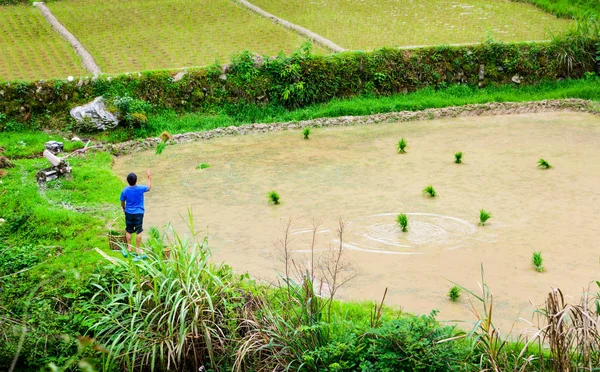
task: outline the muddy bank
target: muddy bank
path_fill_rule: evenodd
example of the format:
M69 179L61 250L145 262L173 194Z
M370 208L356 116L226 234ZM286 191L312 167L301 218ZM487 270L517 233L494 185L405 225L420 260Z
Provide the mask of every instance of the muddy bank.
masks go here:
M267 124L252 124L213 129L208 131L194 132L173 135L168 144L177 144L228 136L242 135L300 129L308 126L315 127L349 126L354 125L414 121L461 117L536 113L566 111L575 112L585 112L600 115L600 103L581 99L567 99L563 100L549 100L530 102L515 102L476 104L418 111L405 111L376 114L365 116L345 116L330 118L321 118L296 122L283 122ZM115 155L122 155L134 152L146 150L154 147L160 142L160 138L149 138L142 140L133 140L115 144L107 144L106 149Z

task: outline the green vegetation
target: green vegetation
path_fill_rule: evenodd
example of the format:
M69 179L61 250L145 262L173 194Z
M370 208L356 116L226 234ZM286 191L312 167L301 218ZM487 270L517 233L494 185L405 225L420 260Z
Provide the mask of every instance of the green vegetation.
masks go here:
M448 296L450 300L455 302L460 298L462 290L461 287L454 285L455 286L451 287L448 293Z
M492 218L492 216L491 212L487 211L486 211L483 209L481 209L479 215L479 225L481 226L485 226L485 222L491 218Z
M534 5L542 9L559 17L566 18L572 18L581 19L585 17L590 13L600 15L600 2L593 0L513 0L513 1L529 3Z
M540 158L538 162L538 167L542 169L549 169L553 167L545 160L546 159L541 158Z
M541 273L545 271L545 268L541 265L543 265L543 260L541 251L536 251L538 252L533 252L532 257L532 264L536 271Z
M458 153L454 153L454 158L455 158L454 162L457 164L461 164L462 162L463 153L461 152L456 152Z
M423 194L432 198L437 196L437 193L432 185L428 185L422 190Z
M273 190L268 193L268 197L269 203L276 205L280 204L280 196L277 192Z
M399 154L403 154L406 153L405 149L407 145L407 143L405 139L403 138L398 142L397 147L397 151Z
M0 50L0 82L4 80L30 80L56 78L66 79L70 75L78 76L86 74L77 56L67 41L57 34L45 20L38 10L30 5L17 5L19 6L0 7Z
M406 214L402 213L397 216L396 222L403 232L407 232L409 230L407 229L408 223L408 218Z
M303 39L295 33L257 15L230 1L214 1L201 3L191 0L148 1L140 0L124 1L116 0L99 1L64 1L47 4L54 14L82 43L91 54L103 72L116 73L154 69L181 68L188 66L203 66L218 60L229 62L230 56L245 50L251 50L260 55L276 55L281 51L289 53L302 43ZM111 38L104 37L109 29Z
M206 169L210 167L210 164L204 163L202 163L195 168L197 169Z
M425 0L403 3L401 10L394 1L361 0L350 0L344 1L328 0L307 4L300 0L254 0L252 3L280 17L311 30L350 50L371 50L383 47L450 44L476 42L481 42L486 35L495 39L510 42L520 41L543 40L549 38L545 30L550 30L555 33L568 29L574 22L550 17L542 11L525 5L513 2L499 2L487 0L470 0L454 7L445 2L437 0Z
M308 140L310 135L311 131L310 127L305 127L303 130L303 136L305 140Z

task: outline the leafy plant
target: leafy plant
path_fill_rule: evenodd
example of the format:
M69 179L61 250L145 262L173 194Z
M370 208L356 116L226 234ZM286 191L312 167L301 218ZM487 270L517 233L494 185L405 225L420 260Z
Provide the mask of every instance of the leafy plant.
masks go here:
M210 165L206 163L202 163L195 168L197 169L206 169L210 167Z
M280 204L280 195L274 190L273 190L268 193L268 197L269 203L276 205Z
M403 232L409 231L407 229L408 222L408 218L406 214L402 213L398 215L396 221L397 223L400 227Z
M537 272L541 272L540 273L545 271L545 268L541 265L543 264L543 260L541 251L537 251L532 253L532 264Z
M437 193L432 185L428 185L422 190L423 194L432 198L437 196Z
M455 158L454 162L457 164L463 163L462 162L463 153L461 152L456 152L458 153L454 153L454 158Z
M407 143L405 139L403 138L401 138L397 145L397 152L400 154L402 154L406 153L405 149L407 145Z
M486 221L488 221L492 216L491 212L487 211L486 211L483 209L480 210L479 218L480 222L479 223L480 226L484 226Z
M544 169L549 169L553 167L545 160L546 159L541 158L540 158L538 162L538 167Z
M448 297L449 297L451 301L457 301L460 297L462 290L459 286L455 285L452 287L451 287L448 293Z
M303 130L303 135L305 140L308 140L311 132L311 128L309 127L305 127Z

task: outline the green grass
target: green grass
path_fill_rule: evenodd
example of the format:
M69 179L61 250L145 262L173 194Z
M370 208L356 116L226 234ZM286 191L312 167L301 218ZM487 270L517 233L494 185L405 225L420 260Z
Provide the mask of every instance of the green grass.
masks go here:
M600 2L596 0L513 0L513 1L529 3L534 5L548 12L556 15L560 17L573 18L583 18L587 12L593 12L600 15Z
M450 300L456 302L460 297L462 289L458 286L454 285L450 290L449 289L448 296Z
M538 167L542 169L548 169L552 168L552 164L551 166L545 159L541 158L540 158L538 162Z
M463 163L462 162L463 153L461 152L456 152L458 153L454 153L454 163L459 164Z
M543 266L543 261L542 254L539 250L538 252L533 252L532 257L532 264L536 271L540 273L545 271L545 269Z
M503 41L518 41L541 40L548 38L546 30L563 31L573 25L572 21L556 18L531 5L504 1L482 0L466 0L459 3L451 3L439 0L425 0L400 2L392 0L326 0L320 1L288 0L255 0L251 2L280 17L309 29L333 41L342 47L353 50L370 50L383 47L450 44L482 41L488 37Z
M24 5L16 6L0 6L0 80L29 80L59 78L66 78L70 76L86 75L77 56L66 40L59 36L44 19L35 7Z
M437 193L432 185L427 185L422 191L423 194L432 198L436 197L437 195Z
M272 204L276 205L280 204L280 196L275 190L271 191L267 194L268 200L269 203Z
M65 153L84 147L83 142L71 142L69 137L68 139L58 135L51 135L43 132L25 131L23 132L3 132L0 138L0 147L4 149L3 155L12 158L20 158L35 155L41 156L45 148L44 143L52 140L60 142L63 142Z
M282 51L289 53L302 44L304 38L261 17L230 1L156 0L134 0L72 1L68 0L47 4L54 14L82 43L95 59L103 72L111 73L206 65L218 59L226 63L232 55L247 49L262 56L266 54L275 55ZM314 52L324 52L316 47Z
M496 87L476 88L460 85L437 90L429 88L406 94L400 94L387 97L356 97L349 99L338 99L296 110L287 110L281 107L271 106L246 106L242 109L234 110L223 109L220 113L209 114L203 113L191 113L179 114L173 111L163 111L149 116L147 128L134 130L134 137L143 138L149 136L156 136L166 130L173 134L194 131L210 130L215 128L254 123L267 123L308 120L318 118L345 116L357 116L400 111L415 111L430 108L439 108L469 104L479 104L491 102L519 102L549 99L579 98L600 101L600 92L597 88L600 83L599 77L585 80L575 80L553 81L531 86L520 87L512 85ZM112 142L128 140L129 133L124 129L102 133L99 137Z
M486 211L483 209L481 209L479 215L479 225L481 226L485 226L486 221L488 221L492 216L491 212L487 211Z

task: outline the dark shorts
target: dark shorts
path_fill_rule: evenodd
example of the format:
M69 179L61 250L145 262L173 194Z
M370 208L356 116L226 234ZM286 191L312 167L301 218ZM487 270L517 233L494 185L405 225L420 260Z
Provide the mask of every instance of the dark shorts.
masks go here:
M144 214L133 214L125 213L126 231L129 233L135 233L140 234L143 230L142 226L143 222L143 218Z

